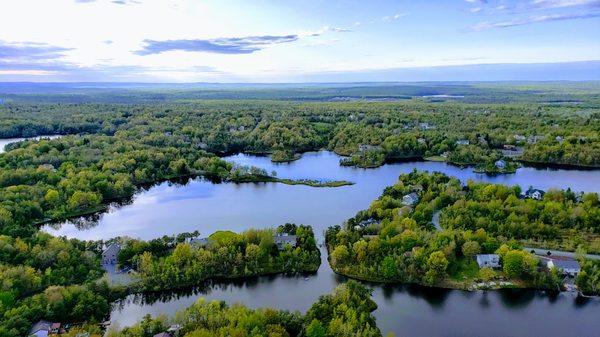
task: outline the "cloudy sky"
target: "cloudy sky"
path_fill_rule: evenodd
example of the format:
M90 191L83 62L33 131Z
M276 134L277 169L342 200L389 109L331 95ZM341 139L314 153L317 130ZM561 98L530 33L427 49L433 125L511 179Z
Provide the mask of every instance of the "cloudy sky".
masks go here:
M13 0L2 0L0 4L0 81L87 81L214 82L303 82L316 78L326 80L328 74L349 74L347 80L360 81L368 74L412 68L503 63L550 63L600 60L600 0L434 0L422 1L394 0L347 1L337 0Z

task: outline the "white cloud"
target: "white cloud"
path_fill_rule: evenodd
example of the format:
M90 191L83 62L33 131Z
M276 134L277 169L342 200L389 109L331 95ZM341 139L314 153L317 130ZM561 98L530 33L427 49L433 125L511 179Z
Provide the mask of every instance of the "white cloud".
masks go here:
M470 27L470 29L475 31L479 31L497 28L506 28L511 27L551 21L559 21L579 19L585 19L589 18L600 17L600 12L593 12L589 13L561 14L541 15L533 16L525 18L509 20L508 21L490 22L482 22L477 24Z

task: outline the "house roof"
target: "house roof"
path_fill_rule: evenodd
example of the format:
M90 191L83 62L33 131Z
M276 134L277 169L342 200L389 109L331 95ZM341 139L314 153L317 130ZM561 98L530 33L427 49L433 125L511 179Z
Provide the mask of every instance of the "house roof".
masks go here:
M559 269L580 269L580 266L577 260L570 259L566 258L558 258L554 257L556 258L549 258L549 261L552 261L555 267Z
M48 331L50 328L52 324L53 323L43 320L41 320L34 324L30 330L29 335L34 334L38 331L42 330L44 331Z
M418 194L414 192L411 192L411 193L404 196L403 198L409 198L413 200L417 200L418 198Z
M205 245L209 243L208 238L194 238L190 240L190 244L192 244Z
M294 242L294 244L297 240L297 236L295 235L275 235L274 237L274 241L277 242L284 242L288 243L289 242Z
M478 263L483 263L487 262L492 263L492 262L497 263L499 260L499 255L495 254L478 254L476 257Z
M120 244L116 243L112 243L106 247L103 251L103 254L107 252L110 249L114 247L117 249L120 249L121 248Z

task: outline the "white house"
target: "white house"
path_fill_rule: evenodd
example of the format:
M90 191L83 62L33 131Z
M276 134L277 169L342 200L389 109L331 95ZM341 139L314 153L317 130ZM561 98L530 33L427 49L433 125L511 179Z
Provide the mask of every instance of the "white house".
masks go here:
M406 195L402 197L402 203L405 205L411 206L416 204L417 203L419 199L418 195L414 192L411 193Z
M290 235L286 233L282 233L284 234L278 234L273 236L273 239L275 244L278 248L280 250L284 250L286 246L296 247L297 241L297 236L295 235Z
M550 258L544 258L547 268L555 268L559 271L564 275L575 276L582 270L579 264L576 260L564 257L550 257Z
M464 140L460 140L456 141L456 145L468 145L470 144L469 140L463 139Z
M106 247L102 253L102 263L105 264L116 264L117 262L119 253L121 249L121 245L117 243L113 243Z
M525 192L525 196L532 199L538 200L542 200L545 193L544 191L537 189L530 188Z
M500 259L499 255L495 254L480 254L476 255L477 264L478 264L479 268L486 268L484 267L493 268L499 268L500 266Z

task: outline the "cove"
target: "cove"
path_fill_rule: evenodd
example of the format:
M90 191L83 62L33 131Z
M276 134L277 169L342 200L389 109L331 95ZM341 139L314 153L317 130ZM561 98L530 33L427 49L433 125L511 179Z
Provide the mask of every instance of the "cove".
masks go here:
M567 294L548 294L542 291L524 290L481 291L473 292L432 288L413 285L391 285L367 284L373 291L373 298L379 308L373 313L383 334L394 332L396 336L510 336L514 337L543 336L591 336L600 329L598 315L600 308L600 299L580 299ZM268 307L305 312L319 296L331 292L340 282L345 282L347 278L333 273L326 260L326 251L322 249L323 264L315 275L288 276L282 275L253 278L241 281L213 282L187 291L140 295L131 295L113 305L111 323L121 327L134 324L146 315L172 314L191 305L202 296L207 300L223 300L230 304L241 303L254 308Z
M20 138L12 138L0 139L0 153L2 153L6 151L5 147L9 144L14 143L26 140L30 140L35 139L33 140L48 139L55 139L60 137L63 135L45 135L41 136L32 137Z
M331 225L340 223L364 209L403 173L416 169L442 172L465 181L469 179L543 189L571 187L575 191L600 191L600 173L588 171L523 167L513 175L490 176L438 162L412 162L388 164L375 169L361 169L338 166L340 157L330 152L323 151L304 154L301 159L290 163L274 164L266 157L239 154L226 159L242 164L258 166L270 172L275 170L280 178L335 179L353 181L356 185L333 188L318 188L271 183L245 184L222 183L216 184L200 178L177 182L166 182L141 190L128 203L110 206L108 212L43 228L53 234L86 239L97 239L125 235L147 239L169 234L197 230L206 235L221 229L240 231L252 227L271 227L287 222L310 224L322 242L322 231ZM521 290L484 291L470 292L422 287L413 285L387 285L369 284L379 308L374 313L383 334L392 331L398 336L490 336L493 330L495 336L588 336L600 330L600 300L576 298L568 294L549 294L541 291ZM265 307L304 311L321 295L328 293L338 284L348 279L332 272L326 260L327 254L323 247L321 266L317 273L311 275L258 277L239 281L213 282L185 291L154 294L132 295L114 304L110 319L115 325L124 326L133 324L145 315L172 314L190 305L200 297L225 301L231 304L240 302L254 308Z

